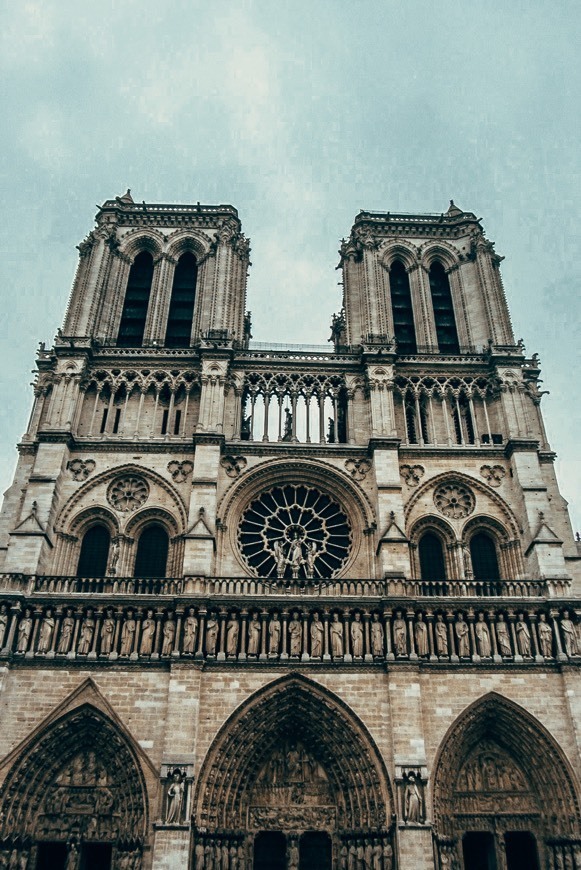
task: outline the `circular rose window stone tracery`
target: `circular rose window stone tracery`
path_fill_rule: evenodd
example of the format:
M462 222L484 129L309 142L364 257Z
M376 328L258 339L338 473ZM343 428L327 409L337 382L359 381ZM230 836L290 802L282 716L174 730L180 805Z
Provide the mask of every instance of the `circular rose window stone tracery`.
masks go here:
M107 492L107 498L109 502L117 511L124 512L130 512L135 510L145 503L149 495L149 487L147 483L143 478L133 475L129 475L117 478L110 484Z
M464 518L473 512L475 505L475 499L473 494L469 488L457 483L445 483L439 485L434 492L434 502L439 511L445 516L452 519L459 519Z
M272 577L281 580L330 578L336 576L348 559L352 536L351 526L343 508L326 494L315 488L304 485L285 485L274 487L253 500L242 515L238 530L238 541L244 560L255 575L262 577Z

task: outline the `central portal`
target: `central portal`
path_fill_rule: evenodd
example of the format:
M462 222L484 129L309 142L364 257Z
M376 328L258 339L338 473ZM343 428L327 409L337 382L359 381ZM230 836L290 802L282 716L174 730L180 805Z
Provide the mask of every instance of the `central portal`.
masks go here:
M253 870L286 870L287 866L293 870L332 870L332 839L326 832L312 831L306 832L298 838L292 835L287 836L279 831L261 831L256 836L254 842Z

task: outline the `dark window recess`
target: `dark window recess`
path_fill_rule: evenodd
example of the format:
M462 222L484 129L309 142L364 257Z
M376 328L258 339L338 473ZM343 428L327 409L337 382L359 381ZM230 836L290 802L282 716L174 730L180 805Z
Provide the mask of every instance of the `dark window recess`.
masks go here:
M465 834L462 840L462 847L465 870L497 870L494 839L492 833L486 832L470 832Z
M457 444L465 443L463 444L475 444L475 430L469 403L466 397L463 395L459 397L458 404L454 404L453 419Z
M174 435L180 435L181 415L182 414L181 410L176 410L175 414L174 423Z
M254 870L285 870L287 865L286 860L286 838L283 833L275 831L261 832L257 834L254 843L254 857L253 866Z
M100 433L103 434L105 431L107 422L108 414L108 408L104 408L103 412L100 429Z
M419 555L421 579L427 581L441 581L446 579L446 574L442 543L439 537L435 534L431 532L426 532L419 541Z
M81 856L79 870L110 870L112 858L112 847L110 844L98 843L83 843L81 850Z
M470 552L474 577L477 580L496 580L500 579L500 575L496 547L492 538L486 533L479 532L473 536L470 542Z
M166 410L164 410L162 415L161 434L163 435L167 434L169 412L166 408Z
M134 573L136 577L166 577L169 542L168 534L162 526L154 524L145 527L139 538L136 557Z
M418 443L416 425L415 402L412 396L407 395L405 401L405 413L407 437L410 444Z
M119 408L120 409L116 409L113 427L113 434L117 434L118 433L121 415L121 409Z
M390 290L395 336L397 343L397 353L402 354L416 354L417 348L413 312L408 273L401 261L395 260L391 266L390 275Z
M504 836L505 841L507 870L539 870L539 861L536 840L533 834L527 831L506 832Z
M430 268L429 279L439 351L443 354L459 354L459 343L448 276L442 264L436 260Z
M126 291L117 344L126 347L140 347L143 341L153 275L153 258L149 252L144 251L137 256L131 267Z
M190 252L186 252L180 257L175 270L170 303L165 341L167 347L186 347L190 345L196 288L197 272L197 265L195 256Z
M82 577L100 577L105 576L106 572L109 553L110 541L110 534L108 529L102 525L94 525L88 529L83 538L77 570L77 576Z
M424 401L420 401L420 421L422 436L424 443L430 443L428 426L427 413L426 407Z
M36 870L65 870L67 859L67 847L66 843L49 842L39 842L37 846Z

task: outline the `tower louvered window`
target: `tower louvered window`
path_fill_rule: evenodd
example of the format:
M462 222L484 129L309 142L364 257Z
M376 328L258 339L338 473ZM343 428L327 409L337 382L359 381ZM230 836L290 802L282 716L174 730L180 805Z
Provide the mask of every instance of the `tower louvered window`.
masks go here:
M131 267L126 291L117 344L124 347L141 347L143 340L153 276L153 258L149 252L144 251L137 256Z
M437 261L430 266L429 279L439 351L443 354L450 354L459 353L459 344L456 324L448 276L442 264Z
M413 312L408 273L401 261L395 260L391 266L390 275L390 288L395 337L397 342L397 351L401 354L416 354L417 348Z
M197 274L197 264L195 256L190 252L186 252L180 257L175 270L166 332L165 343L166 347L180 347L189 346L190 342L194 309Z

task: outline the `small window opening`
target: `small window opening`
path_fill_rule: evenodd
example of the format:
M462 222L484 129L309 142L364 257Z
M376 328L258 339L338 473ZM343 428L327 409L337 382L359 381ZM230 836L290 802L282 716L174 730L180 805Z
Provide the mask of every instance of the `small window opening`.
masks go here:
M108 415L108 408L104 408L103 412L100 429L100 434L101 434L105 433Z
M182 412L178 409L175 413L174 426L174 435L179 435L180 433L181 417Z
M118 433L121 415L121 409L119 408L117 409L116 409L113 427L113 434L117 434Z

